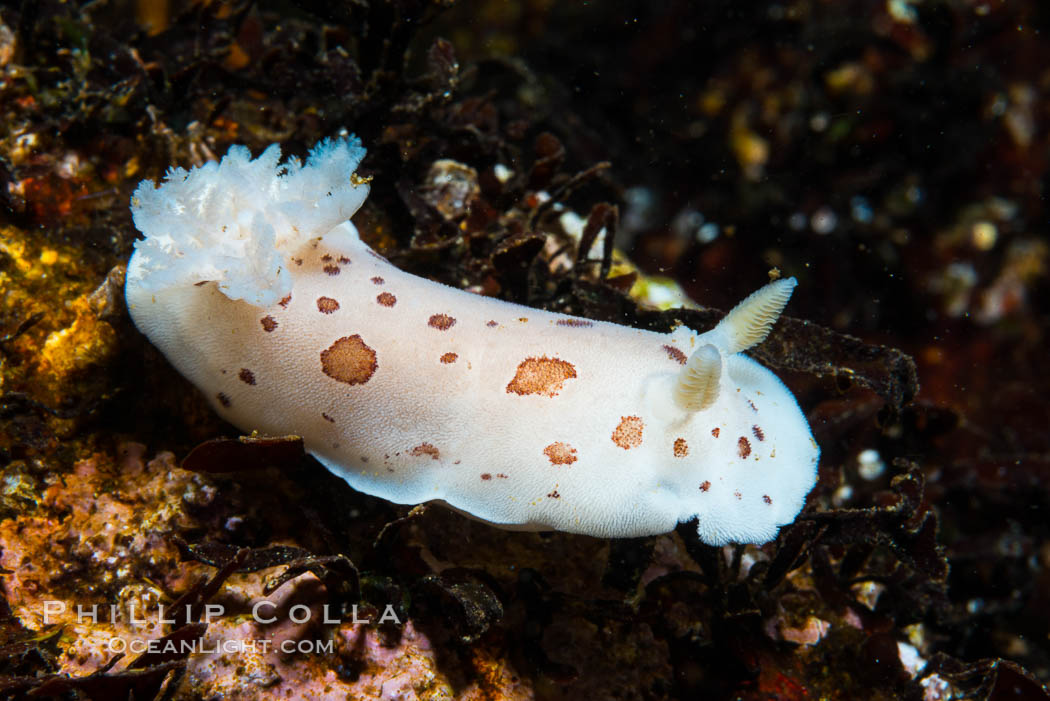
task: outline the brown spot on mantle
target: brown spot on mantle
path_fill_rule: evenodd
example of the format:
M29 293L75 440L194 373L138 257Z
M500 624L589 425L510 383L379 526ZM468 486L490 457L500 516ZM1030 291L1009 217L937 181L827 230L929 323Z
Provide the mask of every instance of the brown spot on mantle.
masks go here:
M689 449L687 441L683 438L679 437L674 442L673 452L675 457L680 458L686 457L688 455Z
M271 332L275 330L278 326L277 322L272 316L268 315L259 320L265 332Z
M751 445L746 437L741 436L738 440L738 453L740 458L745 459L751 454Z
M616 445L626 450L640 446L642 442L644 423L640 417L634 416L623 416L620 423L613 432L611 438Z
M396 296L388 292L381 292L376 298L377 303L383 306L388 307L393 307L396 303Z
M577 461L576 455L577 451L570 444L562 442L556 442L548 445L544 448L543 453L549 458L551 465L568 465Z
M245 383L249 385L255 385L256 383L255 377L253 372L246 368L242 368L239 373L239 379Z
M435 460L439 459L440 455L439 450L432 444L425 442L414 447L409 451L409 455L418 456L428 455Z
M443 354L440 358L440 362L444 364L450 364L456 362L458 355L453 352L448 352Z
M683 351L671 345L664 345L662 346L669 358L677 362L681 365L685 365L687 361L687 357Z
M359 335L355 335L338 339L327 349L321 352L320 356L323 372L330 377L338 381L352 385L363 384L371 378L377 368L376 352L365 343Z
M340 308L338 301L330 297L322 296L317 299L316 303L319 311L325 314L329 314L333 313Z
M506 388L506 393L513 393L524 396L533 394L554 397L562 389L564 382L577 376L574 366L569 362L556 358L542 356L538 358L530 357L525 359L518 366L514 377Z
M560 326L579 328L586 327L590 327L594 325L593 322L585 319L573 318L566 318L564 319L558 319L555 323Z
M453 326L456 322L456 319L446 314L433 314L428 321L428 326L443 331L447 330Z
M323 271L330 276L335 276L340 274L341 270L339 266L331 264L323 266Z

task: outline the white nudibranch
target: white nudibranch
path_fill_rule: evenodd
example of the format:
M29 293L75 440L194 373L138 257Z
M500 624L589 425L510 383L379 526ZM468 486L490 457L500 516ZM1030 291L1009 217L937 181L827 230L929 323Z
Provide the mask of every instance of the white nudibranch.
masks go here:
M169 171L160 187L144 180L131 199L134 222L143 234L128 265L126 297L132 320L180 372L204 392L220 415L241 429L273 435L299 434L310 454L356 489L402 504L436 501L502 528L535 530L553 529L602 537L629 537L664 533L695 517L705 543L766 542L796 517L815 481L819 450L795 398L773 373L741 353L766 337L791 295L795 279L774 281L745 299L713 329L701 335L683 326L664 334L533 309L461 291L402 272L363 244L349 218L365 200L369 186L353 174L365 152L357 138L321 142L303 165L294 158L281 164L277 144L253 161L245 147L232 147L220 163Z

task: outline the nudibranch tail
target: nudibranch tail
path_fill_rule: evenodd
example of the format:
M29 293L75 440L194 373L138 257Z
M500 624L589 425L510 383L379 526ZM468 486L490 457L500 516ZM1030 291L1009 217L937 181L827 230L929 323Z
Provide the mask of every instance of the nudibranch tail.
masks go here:
M769 283L750 295L734 307L714 329L714 335L723 341L722 350L728 354L734 354L748 349L764 341L781 314L790 298L798 282L792 277Z
M682 409L692 412L701 411L709 407L716 401L719 392L722 363L721 354L713 344L705 344L696 350L679 373L674 389L673 396L676 404Z

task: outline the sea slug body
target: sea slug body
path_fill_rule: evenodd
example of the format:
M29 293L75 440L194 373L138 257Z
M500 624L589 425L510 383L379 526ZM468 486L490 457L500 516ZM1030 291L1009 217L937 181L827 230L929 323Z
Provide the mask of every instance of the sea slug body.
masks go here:
M292 158L282 164L276 144L254 161L245 147L232 147L222 161L189 171L173 168L159 187L143 181L132 198L133 221L143 234L129 263L126 288L128 307L136 326L208 397L218 413L243 430L275 435L299 434L310 453L356 489L399 503L441 502L475 518L509 529L554 529L603 537L628 537L662 533L696 517L700 539L710 544L768 541L796 517L815 481L819 450L794 397L773 373L741 353L765 338L793 291L793 278L768 284L736 307L717 327L701 335L684 327L662 334L532 309L447 287L400 271L362 243L349 220L369 191L354 172L365 153L358 140L346 137L318 144L304 164Z

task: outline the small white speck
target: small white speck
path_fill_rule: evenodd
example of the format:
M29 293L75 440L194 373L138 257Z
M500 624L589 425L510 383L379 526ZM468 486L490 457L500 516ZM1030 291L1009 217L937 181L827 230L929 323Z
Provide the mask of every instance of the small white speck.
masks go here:
M826 235L834 231L837 225L837 215L829 208L825 206L820 208L812 215L810 223L813 230L816 234Z
M886 7L887 11L894 20L903 24L914 24L918 19L918 13L909 0L887 0Z
M493 168L493 172L495 176L500 183L505 183L513 176L513 171L509 168L501 163L497 163Z
M935 673L923 678L919 683L924 689L924 701L941 701L956 698L956 693L950 683Z
M882 460L878 451L873 449L866 449L859 454L857 458L858 468L858 474L864 479L870 481L879 478L885 472L885 464Z
M709 243L715 240L719 234L719 229L718 225L712 222L708 222L701 226L697 232L696 238L699 243Z
M925 665L927 661L922 658L917 649L909 643L902 642L898 642L898 648L900 661L902 665L912 678L915 678Z

